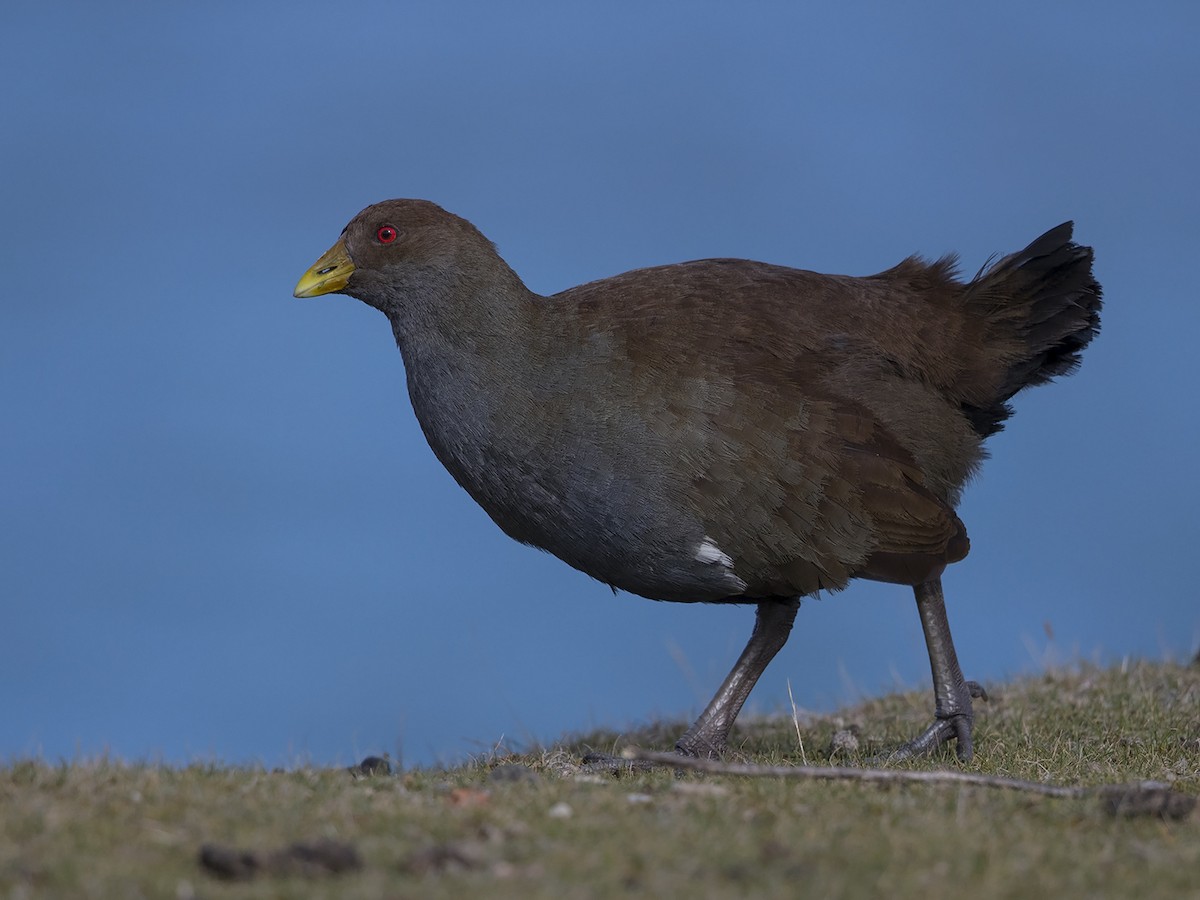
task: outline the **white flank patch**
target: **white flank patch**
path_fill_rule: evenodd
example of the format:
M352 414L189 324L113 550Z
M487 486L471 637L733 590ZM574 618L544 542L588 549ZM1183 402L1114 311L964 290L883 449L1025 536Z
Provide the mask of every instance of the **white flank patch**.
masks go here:
M709 537L705 536L704 540L698 545L695 556L698 561L705 563L718 563L727 568L732 568L733 563L732 559L717 546Z
M709 537L705 536L703 540L697 547L695 553L695 559L704 564L721 566L724 570L723 575L735 592L739 593L745 590L748 584L733 572L733 559L718 547Z

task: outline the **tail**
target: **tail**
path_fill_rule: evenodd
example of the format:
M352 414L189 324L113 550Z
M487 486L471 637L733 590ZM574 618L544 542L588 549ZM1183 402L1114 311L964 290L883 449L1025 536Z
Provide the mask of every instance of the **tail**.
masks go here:
M1080 365L1080 353L1100 331L1101 287L1092 275L1093 249L1072 242L1073 222L1066 222L1040 236L1023 250L1006 257L981 271L964 289L962 298L969 319L982 323L980 363L992 387L990 401L978 406L964 405L963 410L982 438L1000 431L1012 411L1007 401L1021 390L1073 372Z

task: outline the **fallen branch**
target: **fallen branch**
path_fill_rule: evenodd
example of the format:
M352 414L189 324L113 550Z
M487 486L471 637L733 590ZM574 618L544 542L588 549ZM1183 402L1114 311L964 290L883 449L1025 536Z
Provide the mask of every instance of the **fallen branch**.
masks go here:
M631 747L623 750L621 756L628 761L657 764L709 774L811 780L834 780L887 783L957 784L1020 791L1059 798L1099 797L1110 814L1123 816L1155 815L1179 820L1190 814L1196 806L1198 798L1174 791L1164 782L1144 781L1126 785L1108 785L1096 787L1062 786L1008 777L950 770L922 771L871 768L764 765L687 757L674 753L643 750Z

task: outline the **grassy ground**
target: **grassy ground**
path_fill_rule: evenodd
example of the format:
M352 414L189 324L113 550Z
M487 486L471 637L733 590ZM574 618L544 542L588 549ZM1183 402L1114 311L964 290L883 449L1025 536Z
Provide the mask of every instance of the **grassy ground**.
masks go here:
M61 765L19 760L0 767L0 897L358 897L851 896L1082 897L1200 897L1200 811L1179 820L1112 816L1094 799L1056 799L963 786L884 786L673 774L667 771L603 776L578 771L580 747L610 750L627 743L668 748L683 723L662 723L638 733L594 736L556 749L490 758L462 768L359 777L342 770L269 771L204 765L177 769L102 761ZM1150 779L1172 782L1176 791L1200 795L1200 665L1138 664L1115 670L1086 669L988 687L993 699L978 709L974 771L1068 784L1098 785ZM737 732L739 758L764 763L829 764L834 732L855 733L861 748L835 751L831 762L843 763L912 735L925 723L930 698L920 693L896 695L798 725L789 717L755 720ZM322 851L338 847L358 860L358 867L332 874L319 863ZM212 843L215 863L254 877L224 879L199 863L201 846ZM305 855L280 853L296 841L334 841ZM912 767L955 767L948 755Z

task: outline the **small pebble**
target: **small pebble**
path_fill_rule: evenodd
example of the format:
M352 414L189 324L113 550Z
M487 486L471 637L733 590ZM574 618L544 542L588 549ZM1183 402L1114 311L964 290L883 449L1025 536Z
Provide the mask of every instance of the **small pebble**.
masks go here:
M565 802L559 802L550 808L547 815L552 818L561 819L570 818L573 814L573 810L571 806Z
M831 756L842 754L849 754L858 753L860 746L859 740L853 729L848 728L835 731L831 739L829 751Z
M580 783L593 784L607 784L612 780L598 775L587 773L582 773L574 776L573 780Z
M482 847L478 842L459 840L431 845L413 853L402 866L405 870L418 874L448 872L455 873L478 868L484 864L486 856Z
M536 782L541 780L537 772L525 765L514 763L498 765L488 775L488 780L492 782Z

